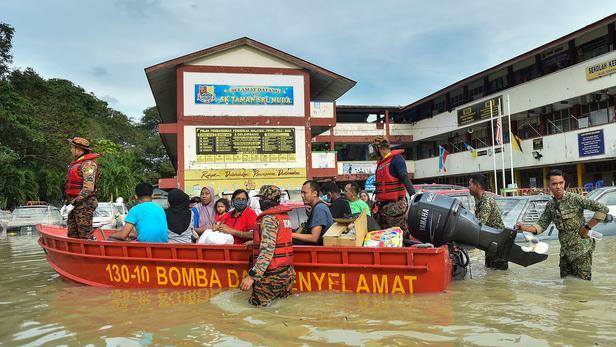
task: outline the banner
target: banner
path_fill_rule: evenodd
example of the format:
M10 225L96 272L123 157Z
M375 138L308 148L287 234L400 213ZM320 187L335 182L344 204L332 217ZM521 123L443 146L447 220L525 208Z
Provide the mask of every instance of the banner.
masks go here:
M195 84L195 95L194 100L195 104L233 105L294 105L294 95L292 86L240 86L212 84Z
M605 149L603 128L599 130L591 131L582 133L578 133L578 142L579 156L582 157L605 154Z

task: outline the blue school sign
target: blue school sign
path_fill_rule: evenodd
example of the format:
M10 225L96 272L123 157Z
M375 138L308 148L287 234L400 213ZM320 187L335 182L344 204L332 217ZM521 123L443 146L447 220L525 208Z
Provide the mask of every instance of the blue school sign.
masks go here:
M591 131L578 134L578 142L579 156L582 157L597 155L601 155L605 153L605 148L603 128L599 130Z
M233 105L294 105L294 95L292 86L243 86L210 84L195 84L194 97L195 104Z

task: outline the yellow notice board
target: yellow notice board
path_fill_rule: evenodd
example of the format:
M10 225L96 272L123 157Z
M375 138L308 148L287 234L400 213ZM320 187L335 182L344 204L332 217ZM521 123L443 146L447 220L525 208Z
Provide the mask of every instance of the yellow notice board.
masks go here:
M586 78L588 81L605 76L609 75L616 72L616 58L612 59L595 64L586 68Z
M185 185L186 189L194 185L205 186L213 186L217 193L220 191L232 191L236 189L258 189L265 184L275 184L285 189L289 188L300 187L306 179L306 168L264 168L262 169L229 169L207 170L189 170L185 171Z

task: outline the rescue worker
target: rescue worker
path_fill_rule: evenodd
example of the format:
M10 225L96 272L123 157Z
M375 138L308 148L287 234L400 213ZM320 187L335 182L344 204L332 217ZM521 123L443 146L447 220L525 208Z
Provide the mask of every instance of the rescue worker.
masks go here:
M253 234L253 265L248 274L243 280L240 286L241 290L246 291L253 288L249 303L256 306L269 306L275 298L284 298L290 295L296 274L293 265L293 250L291 222L288 213L291 209L280 206L281 191L276 185L266 185L260 188L259 196L262 212L257 219L257 227Z
M592 254L595 248L595 240L588 237L589 232L598 222L606 220L609 209L599 202L590 200L580 195L565 191L565 181L561 170L553 169L546 175L549 182L549 188L553 195L553 199L549 201L537 224L531 225L516 224L516 228L520 231L525 231L537 234L542 232L553 222L559 232L559 241L561 246L559 267L561 278L571 275L587 280L591 280ZM586 225L583 210L590 210L595 212L591 220Z
M475 215L480 222L487 226L498 229L504 229L505 227L501 217L501 212L494 198L485 193L488 189L488 180L486 176L481 174L473 174L470 179L468 188L475 201ZM485 264L486 268L490 268L502 270L508 269L508 262L505 260L486 253L485 258Z
M67 222L68 236L73 238L94 239L92 235L92 231L93 214L98 204L95 196L96 190L96 183L98 176L98 167L96 161L99 155L93 152L87 139L79 137L74 137L66 140L71 144L71 152L73 159L68 172L65 188L65 195L66 199L69 204L65 210L68 215Z
M385 136L376 136L372 144L374 151L379 157L375 176L376 180L375 184L376 188L375 201L378 211L377 220L383 229L397 226L401 228L404 232L405 237L408 237L408 228L406 219L406 215L408 208L407 194L412 197L415 193L412 183L409 179L405 160L402 156L405 150L392 150L388 141Z

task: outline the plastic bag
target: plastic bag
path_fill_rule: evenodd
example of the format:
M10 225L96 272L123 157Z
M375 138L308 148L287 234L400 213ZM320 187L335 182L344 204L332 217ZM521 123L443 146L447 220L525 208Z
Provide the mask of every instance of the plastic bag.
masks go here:
M234 240L232 235L210 230L212 229L206 229L201 235L197 243L199 244L214 245L218 245L233 244Z
M364 240L363 247L403 247L403 234L402 230L398 227L394 227L392 228L368 232Z

